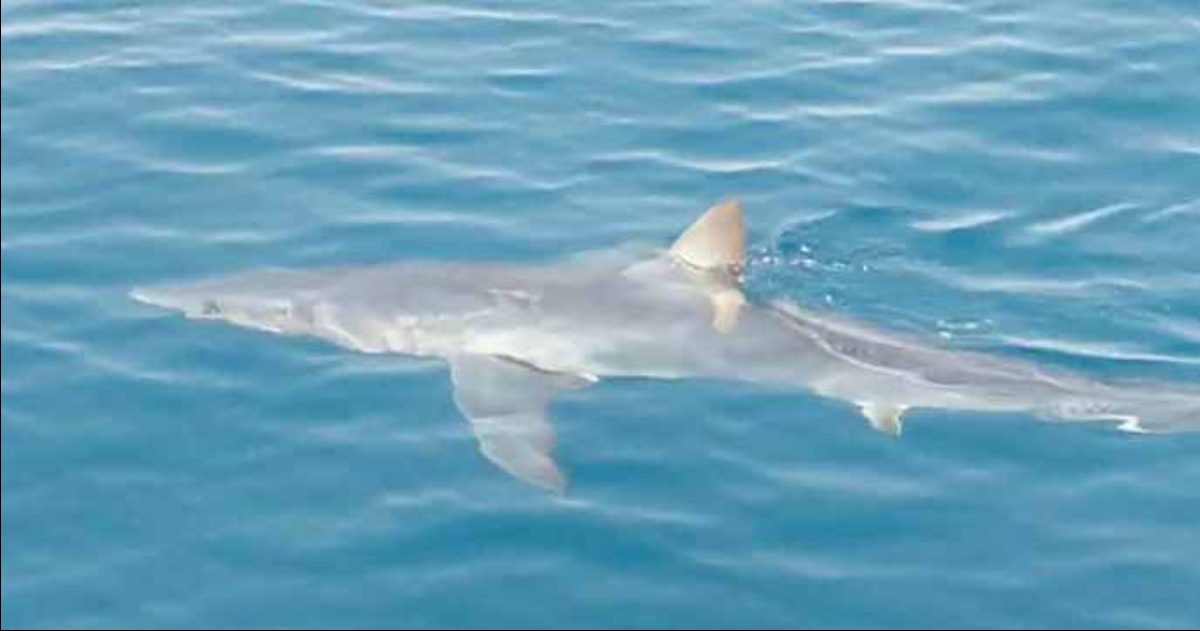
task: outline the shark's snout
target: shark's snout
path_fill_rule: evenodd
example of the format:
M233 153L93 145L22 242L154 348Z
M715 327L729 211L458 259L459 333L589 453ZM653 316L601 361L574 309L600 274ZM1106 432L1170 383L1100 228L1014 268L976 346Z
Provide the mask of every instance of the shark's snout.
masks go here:
M138 288L130 292L130 297L137 302L162 309L182 313L190 317L215 317L221 315L222 309L220 302L213 298L201 296L182 288L161 287L163 288Z
M150 306L171 310L183 310L184 304L180 297L165 289L149 288L136 288L130 292L130 298L137 302Z

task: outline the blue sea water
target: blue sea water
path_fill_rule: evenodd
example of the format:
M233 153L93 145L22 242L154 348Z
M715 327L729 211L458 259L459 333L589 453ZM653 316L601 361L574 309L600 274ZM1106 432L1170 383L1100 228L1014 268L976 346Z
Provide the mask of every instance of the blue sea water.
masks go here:
M542 262L629 242L664 243L716 198L737 194L745 201L755 245L748 276L752 293L845 313L877 326L1110 378L1200 383L1200 6L1193 0L876 0L397 2L389 0L154 1L4 0L2 10L2 468L2 627L589 627L1190 628L1200 623L1200 437L1130 437L1107 428L1048 424L1023 416L915 413L898 442L877 435L847 406L809 396L713 382L612 381L562 398L553 407L573 491L559 499L521 485L486 463L451 401L446 369L435 363L348 354L328 346L173 319L130 302L130 287L269 266L316 267L409 258Z

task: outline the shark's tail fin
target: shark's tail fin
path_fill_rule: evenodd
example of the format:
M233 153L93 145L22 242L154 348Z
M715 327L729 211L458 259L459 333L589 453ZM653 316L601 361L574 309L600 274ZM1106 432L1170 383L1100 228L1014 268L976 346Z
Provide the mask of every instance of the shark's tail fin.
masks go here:
M1121 430L1133 433L1148 434L1158 434L1200 431L1200 393L1148 389L1126 391L1110 398L1069 401L1056 406L1045 415L1055 419L1073 422L1115 422Z
M1200 403L1187 407L1167 408L1159 412L1150 412L1143 416L1139 416L1136 428L1144 432L1159 433L1194 432L1200 431Z

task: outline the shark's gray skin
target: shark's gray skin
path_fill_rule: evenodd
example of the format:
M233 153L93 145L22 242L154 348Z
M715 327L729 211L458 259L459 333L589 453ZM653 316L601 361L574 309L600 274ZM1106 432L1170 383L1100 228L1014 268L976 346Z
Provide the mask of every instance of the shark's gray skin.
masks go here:
M584 387L602 378L719 379L806 390L853 404L880 431L899 436L902 416L912 408L1028 413L1048 419L1119 422L1121 429L1141 432L1200 429L1200 392L1168 387L1119 387L1013 360L953 350L876 331L852 322L810 312L789 304L748 305L739 285L746 238L740 205L732 200L713 207L668 250L635 262L600 257L541 267L467 264L405 263L355 269L312 271L268 271L182 286L136 290L135 299L197 318L221 320L274 333L315 336L356 351L442 358L449 362L457 406L472 423L483 454L506 471L527 482L561 493L567 482L552 456L556 436L545 414L557 392Z

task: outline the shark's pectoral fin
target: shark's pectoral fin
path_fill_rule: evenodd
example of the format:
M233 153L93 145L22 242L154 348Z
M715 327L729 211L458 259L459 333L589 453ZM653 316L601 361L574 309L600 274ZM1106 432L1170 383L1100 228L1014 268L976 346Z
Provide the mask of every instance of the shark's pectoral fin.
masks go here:
M865 403L860 405L862 413L874 429L880 432L896 437L902 433L902 418L907 409L907 406L895 405L885 405L870 403Z
M567 481L553 457L556 438L554 429L547 417L547 410L554 395L560 391L580 388L591 382L579 377L541 371L534 367L506 358L482 355L460 355L450 360L456 406L470 420L482 454L503 470L525 482L556 493L565 493Z

